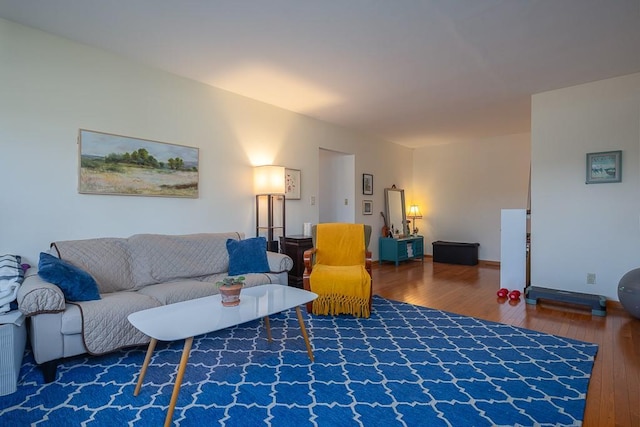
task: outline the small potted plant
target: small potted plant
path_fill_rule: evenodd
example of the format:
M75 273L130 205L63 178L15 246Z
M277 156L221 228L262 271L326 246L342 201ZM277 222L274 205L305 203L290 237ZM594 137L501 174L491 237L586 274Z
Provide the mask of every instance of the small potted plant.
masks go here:
M240 294L241 290L244 285L245 277L241 276L233 277L229 276L220 281L215 282L219 289L223 306L235 306L239 305L240 301Z

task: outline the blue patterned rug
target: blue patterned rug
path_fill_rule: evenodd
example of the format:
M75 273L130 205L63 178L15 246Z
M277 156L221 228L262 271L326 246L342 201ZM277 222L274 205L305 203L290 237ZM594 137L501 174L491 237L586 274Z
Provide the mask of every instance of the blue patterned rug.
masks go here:
M582 425L587 389L597 345L440 311L387 300L376 296L371 319L305 316L316 360L310 363L293 309L270 318L274 342L268 344L262 322L257 321L195 339L174 415L174 425L187 426L405 426ZM91 426L162 425L170 399L175 371L181 355L182 343L159 343L138 397L132 396L146 348L135 348L100 357L79 357L67 360L58 367L58 381L46 385L29 352L25 357L17 392L0 398L0 425L13 426L48 425L52 426L83 425Z

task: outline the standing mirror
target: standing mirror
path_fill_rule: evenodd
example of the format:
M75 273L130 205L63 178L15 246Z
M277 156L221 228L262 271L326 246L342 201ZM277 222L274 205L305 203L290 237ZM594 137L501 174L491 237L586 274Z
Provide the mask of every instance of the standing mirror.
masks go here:
M385 188L385 213L388 227L394 238L407 237L407 226L405 208L405 198L403 189L389 188Z

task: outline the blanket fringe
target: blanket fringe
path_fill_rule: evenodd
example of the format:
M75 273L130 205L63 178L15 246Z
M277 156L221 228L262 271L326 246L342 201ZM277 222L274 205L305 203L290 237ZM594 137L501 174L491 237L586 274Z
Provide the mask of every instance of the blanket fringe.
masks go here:
M359 298L354 296L350 296L338 294L326 294L324 295L319 295L318 298L313 301L312 312L315 315L327 315L350 314L356 317L370 317L370 313L369 300L365 298Z

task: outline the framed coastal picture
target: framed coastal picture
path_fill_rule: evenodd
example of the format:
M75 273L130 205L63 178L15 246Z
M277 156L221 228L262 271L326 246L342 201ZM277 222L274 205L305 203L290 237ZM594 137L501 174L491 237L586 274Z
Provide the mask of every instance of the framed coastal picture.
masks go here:
M621 182L622 164L622 151L618 150L618 151L587 153L586 158L586 184L603 183L612 183Z
M291 169L285 168L285 196L286 200L299 200L301 197L301 171L296 169Z
M78 136L79 154L79 175L78 192L84 194L123 195L194 198L198 198L199 168L199 152L198 148L81 129Z

